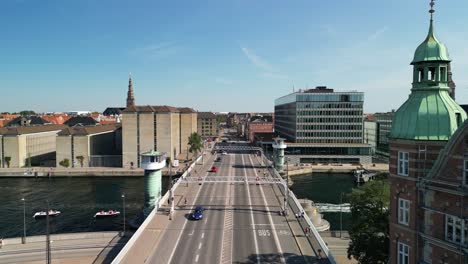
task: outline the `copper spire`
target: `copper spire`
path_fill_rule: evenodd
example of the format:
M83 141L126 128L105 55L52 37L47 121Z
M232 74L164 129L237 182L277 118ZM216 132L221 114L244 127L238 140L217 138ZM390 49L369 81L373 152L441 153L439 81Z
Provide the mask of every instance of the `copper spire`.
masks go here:
M433 19L433 15L435 12L434 8L435 2L435 0L431 0L430 5L431 9L429 11L431 18L431 22Z
M132 82L131 73L129 75L129 81L127 97L127 107L134 106L135 106L133 91L133 86Z

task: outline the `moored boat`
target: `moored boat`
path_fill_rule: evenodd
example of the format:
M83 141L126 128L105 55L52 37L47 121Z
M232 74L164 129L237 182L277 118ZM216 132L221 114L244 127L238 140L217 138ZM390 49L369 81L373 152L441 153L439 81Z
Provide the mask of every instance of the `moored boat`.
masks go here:
M109 210L107 211L103 211L97 212L94 216L94 218L109 217L120 215L120 212L118 211L113 210Z
M45 211L39 211L41 212L36 212L33 216L33 218L42 218L47 216L47 212ZM60 213L61 215L61 212L57 210L49 210L49 216L53 216L51 217L58 216Z

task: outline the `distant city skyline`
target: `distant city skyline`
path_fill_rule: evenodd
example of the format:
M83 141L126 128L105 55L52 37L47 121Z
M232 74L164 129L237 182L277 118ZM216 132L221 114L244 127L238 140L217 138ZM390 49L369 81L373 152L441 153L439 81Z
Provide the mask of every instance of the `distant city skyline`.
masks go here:
M0 75L3 99L0 112L18 112L22 110L33 110L39 112L61 112L75 110L103 111L107 107L125 107L129 72L132 75L136 105L167 105L191 107L199 111L232 112L273 112L274 100L295 90L324 86L340 91L356 90L365 93L364 112L369 113L396 110L410 95L412 76L411 60L416 48L425 38L429 25L429 0L413 1L402 0L386 1L363 0L315 2L304 0L286 2L237 0L229 1L186 1L168 2L144 0L136 2L118 0L46 1L16 0L0 1L0 24L4 25L0 53ZM468 40L466 32L468 1L455 0L448 2L436 2L434 23L436 36L448 47L452 61L453 78L456 84L456 101L460 104L468 104L468 51L465 47Z

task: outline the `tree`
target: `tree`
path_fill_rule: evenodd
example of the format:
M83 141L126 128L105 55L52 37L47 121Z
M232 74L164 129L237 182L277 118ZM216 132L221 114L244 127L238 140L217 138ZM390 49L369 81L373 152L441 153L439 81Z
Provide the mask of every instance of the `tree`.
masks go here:
M196 156L203 146L203 144L202 137L197 133L195 132L191 134L188 139L189 151L191 153L195 153L195 157Z
M354 257L360 263L372 263L381 264L388 263L389 257L389 217L390 195L390 188L387 180L375 180L365 184L360 188L354 188L350 196L350 202L352 217L352 225L349 232L351 241L348 250L348 258Z
M61 161L60 160L59 165L60 165L66 168L68 168L70 165L70 161L69 159L65 159Z
M76 158L79 162L81 166L82 167L83 167L84 161L84 156L80 156L82 155L76 157Z
M8 168L10 167L11 157L7 156L6 157L5 155L4 160Z
M35 115L36 113L34 111L30 110L24 110L19 113L21 116L26 116Z

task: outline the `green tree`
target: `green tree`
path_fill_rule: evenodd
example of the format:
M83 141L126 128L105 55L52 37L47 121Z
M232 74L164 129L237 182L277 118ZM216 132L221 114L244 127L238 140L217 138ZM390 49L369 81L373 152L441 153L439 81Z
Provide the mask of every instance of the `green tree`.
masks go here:
M24 110L19 113L21 116L26 116L33 115L37 114L33 111L31 110Z
M387 180L375 180L365 184L360 188L354 188L350 196L350 202L352 217L352 225L349 232L351 241L348 250L348 258L354 257L360 263L370 263L381 264L388 263L389 257L389 217L390 195L390 188Z
M188 139L189 151L191 153L195 153L195 156L197 156L198 152L202 149L203 145L202 137L197 133L195 132L191 134Z
M7 156L6 157L5 155L4 160L8 168L10 167L11 157Z
M80 156L82 155L76 157L76 158L79 162L81 166L82 167L83 167L84 161L84 156Z
M70 165L70 161L69 159L65 159L61 161L60 160L59 165L61 165L63 167L68 168Z

